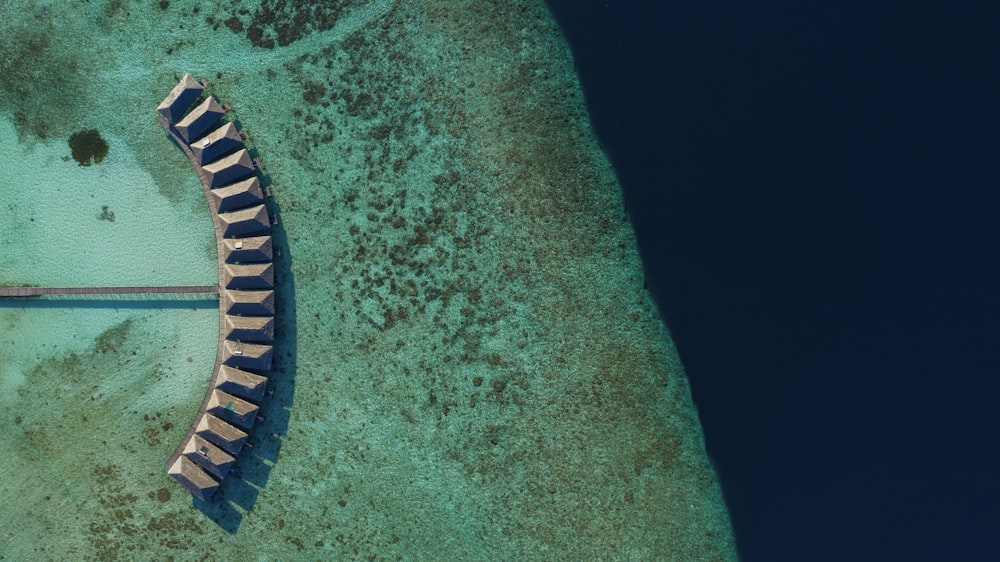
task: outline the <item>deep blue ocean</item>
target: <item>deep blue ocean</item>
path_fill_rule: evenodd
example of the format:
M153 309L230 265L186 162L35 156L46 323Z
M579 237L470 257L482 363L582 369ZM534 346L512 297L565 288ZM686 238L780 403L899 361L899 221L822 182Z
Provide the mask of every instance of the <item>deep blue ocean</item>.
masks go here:
M572 45L595 127L618 172L643 253L649 287L656 296L686 366L712 458L722 480L741 554L745 561L1000 560L1000 148L1000 4L995 2L633 1L548 0Z

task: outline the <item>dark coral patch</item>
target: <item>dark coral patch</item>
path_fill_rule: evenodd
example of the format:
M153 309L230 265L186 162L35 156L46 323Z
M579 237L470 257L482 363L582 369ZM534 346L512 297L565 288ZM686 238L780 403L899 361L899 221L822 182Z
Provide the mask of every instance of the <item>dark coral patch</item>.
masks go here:
M308 2L301 0L262 0L256 11L251 14L245 10L240 10L240 15L249 17L241 18L235 15L223 22L229 29L236 33L242 33L246 28L246 36L254 46L270 49L276 46L286 46L315 31L325 31L333 27L346 7L350 5L352 0L328 0L324 2Z
M76 132L71 135L68 142L71 149L73 159L77 161L81 166L88 166L92 163L101 163L108 153L109 149L109 145L100 135L96 129L89 129Z

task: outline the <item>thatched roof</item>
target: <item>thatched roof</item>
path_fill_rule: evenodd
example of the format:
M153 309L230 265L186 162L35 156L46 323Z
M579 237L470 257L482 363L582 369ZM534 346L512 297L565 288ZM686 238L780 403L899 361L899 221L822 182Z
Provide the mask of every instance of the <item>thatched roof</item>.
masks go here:
M190 144L204 134L215 125L225 112L213 97L209 97L190 112L175 124L175 128L182 138Z
M253 344L225 340L224 342L223 357L223 364L230 366L252 369L260 371L266 371L271 369L273 348L269 345Z
M214 189L210 192L212 196L217 202L218 210L221 213L243 208L260 203L263 199L263 195L260 187L260 182L258 176L253 176L244 180Z
M248 436L245 432L217 417L207 413L202 415L198 423L195 434L215 444L229 453L235 455L239 453Z
M182 454L220 481L228 475L229 470L235 462L235 457L195 433L187 443Z
M270 316L239 316L227 315L225 318L225 339L236 341L250 342L269 343L273 342L274 338L274 318Z
M202 170L206 173L210 181L210 187L218 187L226 185L254 173L256 169L252 158L246 148L202 166Z
M242 428L248 428L252 427L257 415L258 407L252 403L217 389L212 391L206 411L222 419L230 422Z
M198 160L199 164L204 165L219 159L224 155L234 151L242 146L243 140L235 126L232 122L228 122L217 129L209 133L190 144L190 148Z
M247 372L236 368L223 365L220 369L218 381L216 388L230 394L250 400L259 401L263 399L267 384L267 378L256 374Z
M238 291L225 291L226 313L240 315L256 315L263 316L275 314L274 291Z
M273 256L271 236L258 236L254 237L227 239L223 240L226 263L259 263L271 261Z
M223 235L227 238L231 238L268 231L270 227L270 217L264 205L259 205L252 207L230 212L219 213L217 216L223 225Z
M181 455L169 469L168 474L174 478L186 488L195 496L204 501L209 501L212 497L219 487L219 482L214 479L192 461L186 457Z
M224 269L226 289L247 289L251 290L272 289L274 285L274 277L273 266L270 262L260 264L225 264Z
M160 104L156 110L162 115L171 123L175 123L197 99L203 91L204 86L192 78L189 74L185 75L164 100Z

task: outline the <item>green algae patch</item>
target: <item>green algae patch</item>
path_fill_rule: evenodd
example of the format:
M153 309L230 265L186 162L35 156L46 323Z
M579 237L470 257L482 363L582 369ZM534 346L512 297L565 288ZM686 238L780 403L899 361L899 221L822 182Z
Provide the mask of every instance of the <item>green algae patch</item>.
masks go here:
M95 338L95 351L101 354L112 353L116 353L121 350L127 339L134 320L130 318L107 329Z
M87 68L92 72L96 65L91 61L81 61L80 53L86 50L85 43L89 35L80 32L80 19L56 21L52 8L35 1L19 2L0 0L0 13L4 13L3 32L0 36L0 108L12 116L21 140L56 137L70 130L67 124L75 118L79 102L84 97L87 81L80 70ZM72 37L77 41L76 48L67 48L62 39L66 37Z
M116 217L114 212L110 210L109 205L102 205L101 212L98 216L98 220L110 222L114 222Z
M71 150L73 159L77 161L80 166L88 166L92 163L96 164L101 163L108 153L109 149L108 143L104 140L96 129L88 129L73 133L70 137L68 142Z

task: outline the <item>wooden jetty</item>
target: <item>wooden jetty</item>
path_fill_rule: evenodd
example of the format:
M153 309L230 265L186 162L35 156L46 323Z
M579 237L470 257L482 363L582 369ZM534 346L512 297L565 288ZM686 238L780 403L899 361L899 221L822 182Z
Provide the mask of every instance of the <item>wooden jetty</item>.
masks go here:
M209 286L158 286L136 287L116 287L112 286L104 287L0 287L0 297L36 297L52 295L103 295L126 294L186 294L190 293L213 294L219 294L219 285Z

